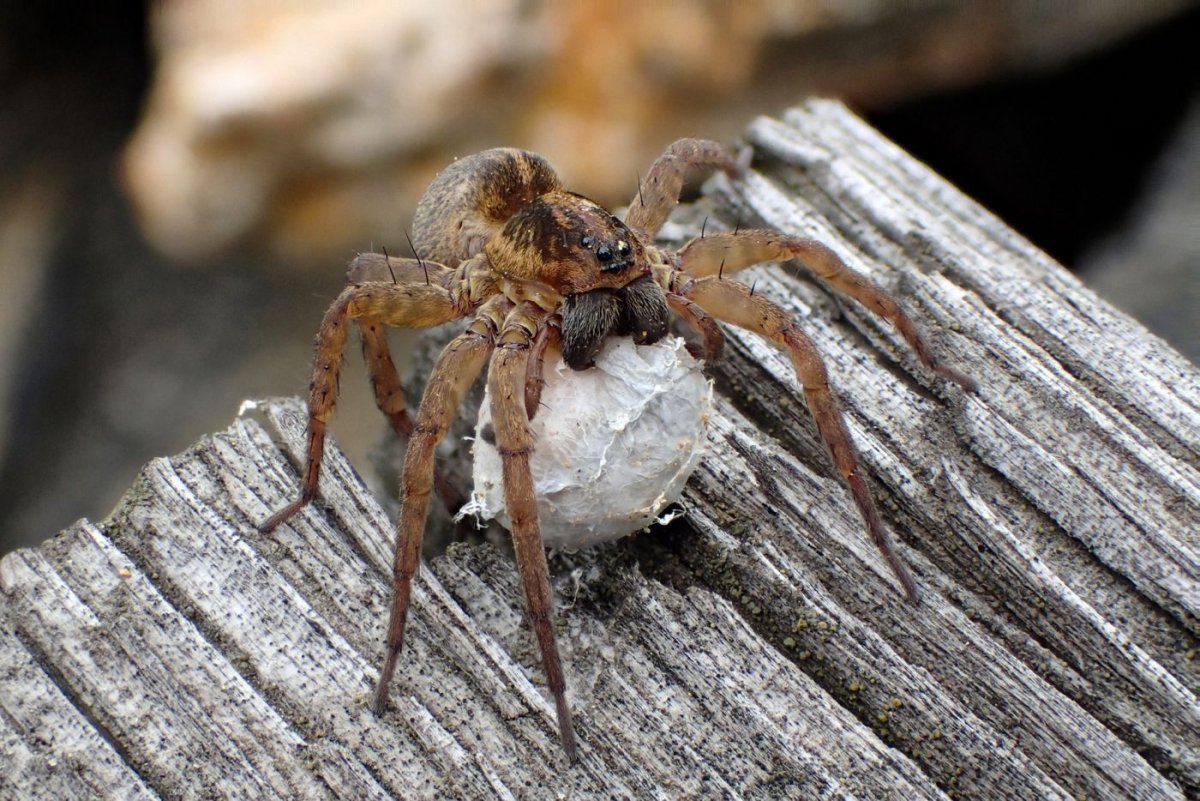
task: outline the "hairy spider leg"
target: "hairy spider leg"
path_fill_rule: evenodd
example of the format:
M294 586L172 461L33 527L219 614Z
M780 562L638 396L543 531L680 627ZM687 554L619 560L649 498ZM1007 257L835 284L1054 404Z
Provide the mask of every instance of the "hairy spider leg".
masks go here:
M374 393L377 407L383 413L402 442L407 443L412 431L412 420L406 409L406 400L400 379L391 356L385 326L377 319L359 319L363 356ZM346 275L347 284L358 284L366 282L405 283L436 283L448 289L453 286L456 273L454 269L427 260L389 256L385 253L360 253L348 265ZM466 503L466 497L436 466L434 480L438 494L447 510L453 515Z
M381 253L368 252L357 254L347 267L346 276L346 284L357 284L369 282L391 283L436 284L449 288L455 276L455 269L426 259L421 259L387 256Z
M860 471L858 458L838 403L829 385L825 364L815 344L778 305L761 296L756 296L743 284L710 276L687 281L680 289L681 294L697 303L719 319L760 334L787 348L810 411L837 470L850 490L875 544L900 582L908 599L914 603L919 602L919 591L910 573L895 551L890 539L879 518L865 478Z
M360 318L357 322L360 332L363 358L367 368L377 407L387 418L395 432L406 441L411 435L413 423L407 412L403 388L391 356L385 328L379 320L374 318Z
M645 243L652 243L657 233L678 201L685 179L692 170L701 168L720 169L732 177L739 177L742 171L724 147L715 141L690 138L676 140L655 161L639 185L638 192L630 203L625 221L628 227Z
M541 538L529 460L534 446L525 405L525 391L531 344L546 313L530 302L523 302L510 314L501 332L488 374L488 386L497 450L501 457L505 504L511 521L511 531L516 561L530 621L538 641L548 686L553 696L561 741L571 763L577 759L577 748L570 710L565 697L565 681L557 647L553 621L553 599L544 547Z
M377 407L389 421L393 430L403 443L407 443L411 437L414 424L406 408L406 400L399 376L391 356L385 326L376 318L360 318L358 322L364 360L373 390ZM434 484L437 492L448 512L453 516L466 502L466 497L435 465Z
M401 511L398 519L394 554L391 603L387 633L386 656L376 688L372 708L376 715L382 715L387 705L390 684L403 643L412 582L419 568L421 547L433 485L435 448L449 428L465 395L482 370L494 348L498 323L512 303L505 298L497 295L484 305L468 329L450 341L441 353L431 373L422 398L406 452L401 479Z
M939 363L913 320L904 312L895 298L871 279L852 269L829 247L812 239L786 236L771 230L753 229L715 234L694 239L678 252L680 268L690 276L699 277L717 275L767 261L799 259L819 281L841 294L857 301L870 311L892 323L928 369L954 382L968 392L976 392L976 382L961 373Z
M327 310L317 334L312 377L310 384L306 433L306 464L299 497L259 525L260 531L270 531L296 514L316 496L327 426L333 414L337 398L339 378L349 321L368 317L393 326L427 327L459 318L463 313L448 290L438 285L367 283L346 288Z

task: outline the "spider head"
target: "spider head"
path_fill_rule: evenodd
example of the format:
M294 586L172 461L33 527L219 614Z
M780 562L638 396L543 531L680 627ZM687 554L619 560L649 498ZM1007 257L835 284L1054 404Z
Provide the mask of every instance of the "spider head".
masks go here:
M563 297L600 288L617 289L651 272L642 245L624 223L597 204L581 196L566 191L552 191L528 201L510 217L499 236L488 242L486 250L492 268L505 278L543 283Z
M634 249L631 243L632 235L618 219L616 223L621 227L605 235L583 234L579 244L593 252L601 273L617 273L629 271L634 265Z
M608 335L631 336L639 344L650 344L662 338L667 331L668 313L665 295L654 279L642 244L626 224L595 203L579 195L563 191L547 192L524 205L509 219L501 234L487 244L488 259L495 271L516 284L540 283L551 288L562 300L563 357L569 367L578 370L589 368Z

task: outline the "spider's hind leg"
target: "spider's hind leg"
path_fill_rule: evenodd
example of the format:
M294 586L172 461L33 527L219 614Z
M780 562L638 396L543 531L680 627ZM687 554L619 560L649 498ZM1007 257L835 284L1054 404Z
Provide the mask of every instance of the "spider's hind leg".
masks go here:
M357 321L359 326L363 356L372 386L377 407L387 418L396 434L406 441L412 434L413 423L406 409L406 401L401 382L391 356L385 328L377 319L363 319Z

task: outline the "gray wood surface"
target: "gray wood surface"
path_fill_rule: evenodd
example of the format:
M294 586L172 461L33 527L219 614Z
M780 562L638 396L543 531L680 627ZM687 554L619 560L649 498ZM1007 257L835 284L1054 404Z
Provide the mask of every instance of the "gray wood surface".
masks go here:
M390 714L377 721L366 704L381 656L392 524L336 447L329 447L320 503L269 535L253 527L296 492L304 410L297 399L250 403L229 427L176 456L152 460L108 521L78 523L38 548L13 552L0 563L0 798L1182 798L1200 795L1200 663L1200 373L1186 361L1098 298L1028 243L834 103L813 101L777 120L757 119L745 133L756 159L745 184L713 179L696 207L682 208L664 234L682 239L699 229L766 224L822 239L895 292L927 331L939 356L980 381L976 397L927 375L889 327L803 278L795 265L759 268L740 276L796 314L824 351L886 521L925 593L921 606L905 604L817 441L785 356L752 336L730 331L725 354L712 368L720 396L709 434L712 449L685 493L685 518L622 542L555 560L559 637L581 744L581 763L566 766L509 558L491 546L455 546L423 570Z

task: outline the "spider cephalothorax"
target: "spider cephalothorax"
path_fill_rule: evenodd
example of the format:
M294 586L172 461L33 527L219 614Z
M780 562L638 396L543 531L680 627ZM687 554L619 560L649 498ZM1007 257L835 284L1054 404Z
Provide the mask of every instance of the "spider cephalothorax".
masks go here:
M562 320L562 357L572 369L586 369L608 335L632 335L638 344L650 344L662 338L667 331L668 310L665 292L653 279L643 246L626 224L590 200L576 194L555 190L528 201L511 216L499 235L487 243L484 249L493 271L512 286L513 296L536 285L546 285L561 297L555 308ZM549 300L551 293L541 288L536 297Z
M592 201L565 190L545 159L522 150L494 149L456 161L434 179L414 213L413 245L422 258L402 259L363 253L349 266L349 284L330 307L319 329L308 403L307 454L300 496L261 525L265 531L277 526L309 503L316 494L326 428L335 404L338 372L351 320L358 325L377 404L408 444L402 475L386 658L372 707L382 714L403 640L412 581L419 567L420 547L431 495L436 491L452 507L462 498L436 471L432 457L466 392L486 365L495 445L501 457L504 495L522 587L556 709L561 739L570 758L576 757L575 736L551 619L552 598L529 466L534 445L528 425L538 410L544 364L562 358L570 369L587 370L607 337L629 336L638 344L653 344L668 333L668 308L701 335L695 354L714 358L724 340L715 319L754 331L788 349L802 390L835 467L852 493L872 537L911 600L917 600L917 588L882 527L821 358L811 340L777 305L727 276L762 261L798 258L824 283L893 322L926 366L971 391L972 381L936 362L915 326L890 295L818 242L767 230L743 230L698 237L676 252L659 250L652 240L676 202L686 173L693 167L718 168L735 177L740 171L724 149L713 141L678 140L650 167L623 222ZM462 318L471 323L445 347L429 378L414 422L408 415L382 326L424 327Z

